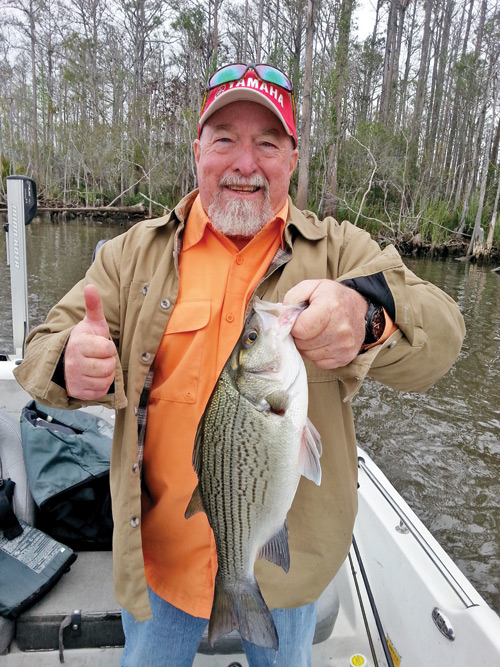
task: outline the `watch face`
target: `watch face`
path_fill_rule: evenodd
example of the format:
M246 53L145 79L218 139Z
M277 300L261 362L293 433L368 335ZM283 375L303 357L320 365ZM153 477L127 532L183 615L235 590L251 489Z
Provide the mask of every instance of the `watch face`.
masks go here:
M385 327L385 317L383 309L380 307L374 315L372 323L372 333L374 340L374 342L378 341L381 337L384 331Z
M365 318L365 338L364 345L370 345L374 343L382 336L385 326L385 316L382 307L376 305L370 302L368 308Z

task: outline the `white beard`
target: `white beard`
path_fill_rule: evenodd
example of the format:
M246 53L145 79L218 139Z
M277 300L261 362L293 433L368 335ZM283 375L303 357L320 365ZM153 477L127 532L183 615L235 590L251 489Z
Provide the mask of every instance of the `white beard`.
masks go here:
M273 219L274 215L270 202L269 191L267 180L260 176L256 175L249 178L235 176L229 177L223 177L219 183L219 187L212 199L207 212L210 220L215 229L227 236L250 238L255 236L267 223ZM252 201L247 201L240 199L225 198L224 186L243 186L243 185L260 187L264 195L264 202Z

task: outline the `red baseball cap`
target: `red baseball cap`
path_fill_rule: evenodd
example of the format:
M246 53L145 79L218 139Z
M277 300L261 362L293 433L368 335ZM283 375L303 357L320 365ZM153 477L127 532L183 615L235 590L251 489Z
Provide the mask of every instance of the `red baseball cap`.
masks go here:
M246 100L256 102L268 108L280 119L287 134L293 138L296 147L298 143L295 122L294 103L291 92L273 83L267 82L259 77L251 67L243 77L235 81L227 82L215 87L209 91L201 111L198 128L198 139L204 123L214 112L226 105L235 101Z

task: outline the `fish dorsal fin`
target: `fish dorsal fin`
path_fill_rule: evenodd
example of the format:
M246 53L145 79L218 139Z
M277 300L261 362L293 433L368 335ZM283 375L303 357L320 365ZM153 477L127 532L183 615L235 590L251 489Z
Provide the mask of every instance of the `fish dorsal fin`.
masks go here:
M277 565L282 567L286 574L289 570L290 564L290 556L288 542L288 524L286 520L281 528L259 551L258 558L263 558Z
M321 472L320 459L322 452L321 438L317 430L308 418L306 425L303 430L299 458L299 469L302 475L319 486L321 483Z
M282 390L277 390L266 396L265 400L269 405L272 412L279 415L283 415L285 413L289 403L290 396L286 391Z
M199 485L197 485L193 492L192 496L189 502L185 512L185 517L187 520L199 512L203 512L205 511L203 506L200 489Z

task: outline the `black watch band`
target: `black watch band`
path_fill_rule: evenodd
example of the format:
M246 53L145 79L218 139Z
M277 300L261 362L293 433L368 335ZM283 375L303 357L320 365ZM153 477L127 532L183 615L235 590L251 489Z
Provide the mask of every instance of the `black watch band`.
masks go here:
M385 315L382 307L369 301L368 302L368 309L365 318L365 339L363 343L363 347L371 345L377 342L381 337L384 331L385 325Z

